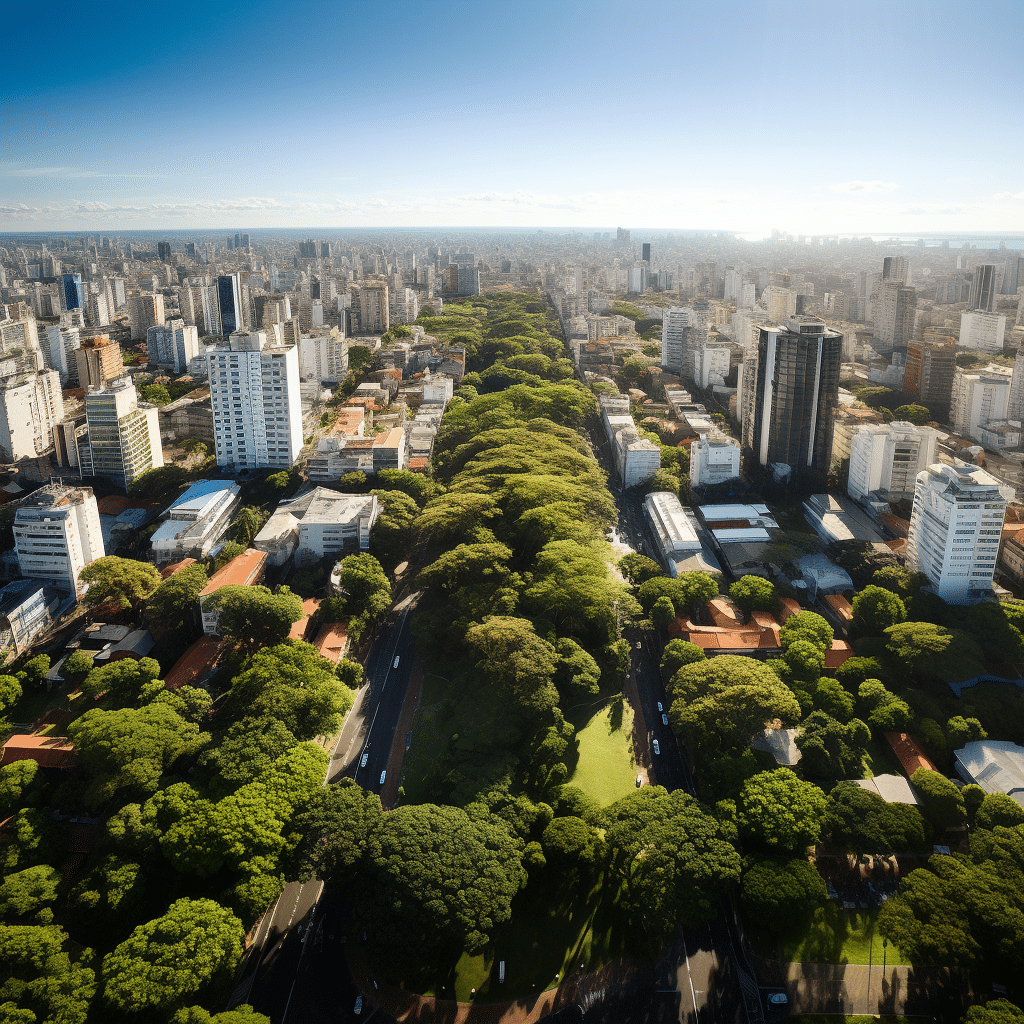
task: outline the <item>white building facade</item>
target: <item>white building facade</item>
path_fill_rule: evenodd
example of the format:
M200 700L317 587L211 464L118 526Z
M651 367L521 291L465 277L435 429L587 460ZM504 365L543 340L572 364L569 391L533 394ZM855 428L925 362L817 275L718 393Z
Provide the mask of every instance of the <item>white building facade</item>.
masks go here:
M690 448L690 478L692 486L699 487L720 483L740 476L741 450L737 442L723 435L719 436L703 435L693 442Z
M147 333L147 349L149 358L152 363L173 367L174 372L179 374L187 371L189 362L199 354L198 327L188 324L182 319L175 319L150 327Z
M1001 354L1003 347L1006 322L1005 315L979 310L962 313L958 344L961 348L983 352L989 354Z
M871 493L880 492L889 500L909 499L915 494L917 475L935 461L935 451L939 432L933 428L918 427L906 422L897 421L893 423L861 426L852 436L847 492L855 501L865 501Z
M980 427L990 422L1007 419L1012 377L1012 369L991 365L981 370L969 370L957 368L954 375L951 397L950 416L955 432L963 437L976 438Z
M59 372L52 369L0 380L0 459L10 461L41 456L52 447L54 427L65 417Z
M269 468L288 469L293 465L302 447L302 419L298 356L296 347L268 346L265 332L235 332L225 343L207 348L217 463L222 467Z
M82 467L82 475L107 476L126 490L142 473L164 465L159 428L158 407L139 402L136 389L130 377L126 375L114 379L107 384L88 388L85 399L88 434L89 464Z
M910 568L925 574L941 598L951 604L965 604L979 599L991 591L1006 505L997 480L979 467L957 463L954 467L935 463L918 475L907 544L907 563Z

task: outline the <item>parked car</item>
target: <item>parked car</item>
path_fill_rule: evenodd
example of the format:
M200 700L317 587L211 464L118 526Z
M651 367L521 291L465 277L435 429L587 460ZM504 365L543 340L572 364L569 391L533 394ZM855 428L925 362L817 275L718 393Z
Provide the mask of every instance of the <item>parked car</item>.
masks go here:
M639 788L643 785L643 777L641 773L636 776L636 787Z
M657 709L659 712L663 712L664 710L662 702L658 701L660 702L657 702Z
M360 768L365 768L367 764L368 760L368 752L364 752L360 760Z
M381 785L385 784L386 774L386 769L381 772L379 783Z
M653 751L655 755L660 755L660 745L658 740L654 738L652 745Z
M357 1015L361 1013L363 1005L363 997L360 995L355 999L354 1012Z
M669 722L667 714L662 714L661 718L662 720L663 725L668 726Z

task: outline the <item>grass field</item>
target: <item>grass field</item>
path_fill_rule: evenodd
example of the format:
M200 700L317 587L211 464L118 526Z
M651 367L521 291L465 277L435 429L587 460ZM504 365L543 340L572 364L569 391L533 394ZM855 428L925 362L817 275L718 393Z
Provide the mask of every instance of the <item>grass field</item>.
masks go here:
M607 806L635 789L636 766L632 756L633 711L624 701L620 715L610 706L598 711L584 724L577 726L578 762L567 783L587 793L602 806Z
M909 965L892 943L883 951L882 937L876 928L878 910L845 910L831 902L816 912L809 925L782 937L780 944L783 959L795 962L817 962L863 964L884 962L891 965Z

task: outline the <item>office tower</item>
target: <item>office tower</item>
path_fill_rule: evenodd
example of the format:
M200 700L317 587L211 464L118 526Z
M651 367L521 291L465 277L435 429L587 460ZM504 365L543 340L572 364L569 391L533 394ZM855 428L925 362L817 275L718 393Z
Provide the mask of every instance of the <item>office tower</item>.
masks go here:
M240 237L241 248L248 248L250 245L250 237L248 233L242 233Z
M298 354L296 347L268 345L265 332L232 334L227 340L207 349L218 465L252 468L272 467L287 469L292 466L302 447L302 417L300 401Z
M979 429L989 423L1007 419L1007 412L1013 371L1005 367L991 365L977 370L956 369L953 380L950 415L954 430L958 435L972 439L977 437Z
M387 283L379 279L368 279L358 286L353 286L353 312L358 315L358 332L365 334L380 334L388 331L390 322L389 299L389 291Z
M896 421L892 423L860 426L852 438L847 493L856 500L863 501L871 494L878 492L885 501L896 501L913 498L917 475L934 462L938 431L933 428L917 427L909 423Z
M724 280L724 291L723 293L724 301L736 303L741 309L743 305L740 301L742 296L743 276L742 271L732 267L727 267L725 271Z
M194 242L187 242L185 248L186 255L191 259L194 260L196 259L196 246Z
M241 247L241 234L236 232L234 236L234 246L236 249Z
M623 242L628 243L630 240L630 231L627 229L617 228L616 237L616 241L621 243Z
M835 414L837 406L843 335L826 328L823 321L812 316L791 317L784 327L760 327L756 352L750 353L743 391L743 443L763 466L787 466L798 475L810 471L826 474L830 468Z
M300 337L298 341L298 352L300 379L304 381L335 382L344 380L348 371L348 341L338 327L323 328L309 336Z
M457 294L461 296L476 295L480 294L480 272L474 265L469 264L458 265L457 272Z
M45 364L59 373L62 381L67 386L77 386L77 367L74 354L80 344L80 335L79 328L53 325L47 328L46 348L44 358Z
M78 386L82 388L101 386L125 374L122 355L119 344L104 336L82 339L79 346L75 351Z
M90 326L101 326L110 324L113 318L113 311L105 291L102 290L94 294L89 295L86 301L86 319Z
M685 357L689 348L689 337L691 329L691 309L687 307L671 307L663 311L662 345L661 364L663 368L679 376L683 373Z
M48 580L67 592L81 596L85 587L78 581L81 570L95 560L104 556L102 532L96 500L90 488L51 484L32 493L24 499L15 514L13 529L20 572L24 577Z
M63 308L67 310L84 308L85 302L85 292L80 274L63 274L62 279L62 292Z
M690 451L690 480L693 487L701 487L740 477L741 450L739 444L732 439L722 434L704 434L691 444Z
M904 285L908 284L909 278L909 264L907 259L902 257L885 257L883 261L882 282L892 281Z
M1024 417L1024 345L1017 351L1012 372L1010 390L1007 407L1007 419L1021 421Z
M130 378L126 375L87 390L85 400L89 452L91 456L91 474L83 466L83 475L106 476L126 490L142 473L164 465L158 422L157 406L139 402L136 389Z
M627 292L630 294L643 294L646 289L647 283L647 268L643 266L635 266L628 269L627 280Z
M964 604L983 597L991 590L1007 501L1000 492L998 481L982 469L957 462L954 466L935 464L918 474L907 544L907 566L925 574L940 597L951 604Z
M186 373L190 361L199 354L198 328L187 324L181 319L174 319L150 328L147 337L147 352L151 363L172 366L175 373Z
M145 341L150 327L164 322L164 299L162 294L158 293L152 294L145 293L131 297L129 304L129 314L131 325L131 341Z
M876 312L874 322L874 334L886 351L905 351L913 335L915 322L916 306L916 291L894 279L883 280L879 298L879 306Z
M1024 257L1009 255L1004 270L1002 286L1002 294L1009 295L1016 295L1018 287L1024 285Z
M1006 320L1005 315L977 310L962 313L960 326L959 343L961 348L975 350L991 354L1000 354L1003 348Z
M194 293L187 278L182 283L178 293L178 304L180 317L186 325L198 325L200 321L197 317L197 313L201 316L201 307L197 310L197 305Z
M978 264L973 267L968 305L969 310L980 310L988 312L993 312L995 308L995 296L997 292L997 266L993 264Z
M956 352L954 338L926 332L925 339L910 342L908 346L903 390L908 402L920 404L930 409L937 420L944 422L948 418L953 379L956 368L955 358Z
M796 293L790 289L774 285L765 288L762 298L762 304L767 308L769 320L773 324L778 325L785 322L796 313Z
M642 261L647 263L649 266L651 257L651 247L650 243L642 243Z
M216 278L217 322L215 333L225 337L244 329L246 325L244 321L240 279L238 274L233 275L223 275Z
M171 257L171 246L169 242L162 241L158 243L158 258L162 260L169 260Z
M6 378L0 382L0 457L7 463L23 458L35 458L43 455L52 447L54 426L64 418L64 410L60 374L53 368Z

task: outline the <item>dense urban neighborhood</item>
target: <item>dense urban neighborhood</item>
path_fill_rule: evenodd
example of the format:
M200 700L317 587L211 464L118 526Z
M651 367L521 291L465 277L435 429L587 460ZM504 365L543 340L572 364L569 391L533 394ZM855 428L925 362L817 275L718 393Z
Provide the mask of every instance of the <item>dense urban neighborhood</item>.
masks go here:
M64 1024L509 1019L773 1024L792 1013L918 1017L992 1024L1024 1020L1024 501L1024 258L1017 249L783 234L752 244L726 233L662 232L643 242L618 232L347 232L311 239L284 232L0 235L0 696L5 732L0 763L0 1021Z

